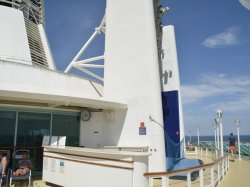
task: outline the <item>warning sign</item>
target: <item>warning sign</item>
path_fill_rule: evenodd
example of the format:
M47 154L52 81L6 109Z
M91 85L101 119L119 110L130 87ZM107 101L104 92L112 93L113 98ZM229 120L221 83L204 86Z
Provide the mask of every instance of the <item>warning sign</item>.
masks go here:
M139 135L146 135L146 127L139 127Z

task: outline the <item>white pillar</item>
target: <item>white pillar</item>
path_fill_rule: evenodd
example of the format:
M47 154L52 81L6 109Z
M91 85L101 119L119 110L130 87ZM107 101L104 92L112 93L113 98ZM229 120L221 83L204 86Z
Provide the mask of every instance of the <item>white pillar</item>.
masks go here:
M240 141L239 128L239 125L237 125L238 141L238 146L239 156L239 160L241 160L241 157L240 144L241 146Z
M219 148L217 146L217 130L216 123L214 127L215 139L215 149Z
M216 128L217 134L217 149L220 150L220 143L219 145L220 139L219 126L219 125L218 123Z
M199 129L197 129L198 142L198 147L200 145L199 138Z
M223 145L223 130L221 120L219 120L220 122L219 121L220 127L220 134L221 148L221 156L222 158L224 154Z
M219 117L215 120L218 125L220 129L220 144L221 156L222 158L224 154L223 145L223 134L222 121L223 111L220 109L218 109L216 113L217 113L217 117Z

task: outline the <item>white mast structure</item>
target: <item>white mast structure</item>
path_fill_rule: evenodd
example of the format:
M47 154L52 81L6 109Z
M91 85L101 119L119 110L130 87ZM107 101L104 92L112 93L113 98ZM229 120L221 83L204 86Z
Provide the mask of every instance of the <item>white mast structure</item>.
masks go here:
M160 7L159 1L145 0L134 1L132 0L107 0L106 12L99 26L95 28L94 32L66 69L65 72L69 72L72 67L76 68L88 74L104 83L104 97L125 101L128 105L128 110L116 114L124 119L124 121L115 121L116 127L111 130L120 133L118 141L113 143L119 146L148 146L148 150L152 155L149 159L149 171L166 171L166 161L163 118L162 114L161 85L160 74L159 70L161 53L161 32L160 15L168 10ZM78 60L97 35L105 32L105 55L82 60ZM85 68L104 68L104 77L101 77L93 72ZM105 66L90 63L99 60L104 60ZM139 133L139 128L143 126L147 129L144 135Z
M55 70L55 66L53 57L51 53L49 45L44 27L45 26L44 7L44 0L0 0L1 9L0 12L0 17L3 19L0 19L1 28L0 35L1 44L0 45L0 59L11 62L14 62L31 65L34 65ZM6 23L6 17L9 20Z
M100 81L104 84L104 97L125 101L128 105L128 110L114 114L125 120L115 121L116 127L110 128L115 132L121 134L112 143L117 146L148 146L148 150L152 154L149 159L149 171L166 171L166 159L165 144L167 136L166 125L163 120L162 93L175 92L176 107L171 111L179 113L170 124L176 130L170 135L175 137L177 144L181 144L178 153L179 157L184 157L185 151L183 118L180 91L180 86L174 29L173 26L169 26L163 27L160 22L161 15L169 9L161 7L158 0L141 0L137 1L131 0L107 0L106 12L99 26L95 28L94 32L89 39L69 64L65 71L67 74L72 68L76 68ZM81 60L78 60L98 34L105 33L105 54L99 56ZM88 68L104 68L104 78L93 72ZM143 136L138 130L141 126L147 129ZM105 67L93 62L104 60ZM166 72L168 72L168 77L166 78ZM170 81L166 82L167 78ZM177 120L178 123L173 122Z

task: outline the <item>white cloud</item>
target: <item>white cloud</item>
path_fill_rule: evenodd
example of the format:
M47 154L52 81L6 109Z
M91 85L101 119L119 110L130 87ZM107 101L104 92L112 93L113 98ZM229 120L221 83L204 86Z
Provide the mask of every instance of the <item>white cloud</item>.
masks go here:
M250 93L250 76L230 77L224 74L218 74L211 73L207 74L203 74L201 80L198 84L186 85L181 86L182 92L183 102L184 104L193 102L197 102L206 98L216 96L234 96L234 94L241 95L245 95L249 93Z
M226 106L225 110L228 111L244 111L249 110L250 106L250 94L249 96L245 96L235 101L226 102L225 105Z
M240 43L239 34L240 28L238 27L231 27L226 29L222 32L215 35L213 35L205 39L202 43L202 45L209 48L213 48L225 46L229 46L236 45Z
M223 74L207 73L209 74L203 74L199 82L195 84L191 84L182 86L182 95L184 106L184 114L185 126L186 130L191 129L194 136L195 132L195 126L200 124L201 130L201 134L211 135L213 132L213 127L214 119L216 116L216 109L220 108L223 109L224 114L223 119L224 124L226 125L224 130L225 134L234 131L235 126L233 122L235 118L240 118L242 122L241 126L243 134L249 134L250 132L249 123L250 125L250 119L248 115L250 107L250 75L244 76L230 76Z

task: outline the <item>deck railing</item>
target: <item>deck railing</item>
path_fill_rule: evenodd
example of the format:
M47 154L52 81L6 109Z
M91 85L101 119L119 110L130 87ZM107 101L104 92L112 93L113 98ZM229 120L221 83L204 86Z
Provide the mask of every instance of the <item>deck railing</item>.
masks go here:
M208 158L209 156L213 159L214 159L214 160L218 158L218 150L213 148L214 147L204 146L186 146L186 155L193 155L200 158ZM211 155L211 157L209 154L210 151Z
M180 170L171 171L167 172L157 172L145 173L143 176L148 177L149 183L149 187L153 187L154 185L154 179L161 179L161 183L162 187L169 187L170 185L170 177L175 177L181 175L186 174L186 182L188 187L192 187L191 174L194 172L199 172L199 186L202 187L213 187L220 183L221 179L222 180L229 169L229 154L224 154L226 155L222 157L217 159L211 163L207 164L203 164L199 166L192 167ZM210 182L207 184L205 184L204 179L204 172L205 170L209 170L210 176ZM200 147L195 148L197 156L198 155L199 149L202 156L202 150L206 149L205 154L207 158L208 156L208 148Z
M250 142L241 142L240 149L241 147L241 157L245 159L250 160ZM200 141L200 145L206 147L214 148L214 150L216 146L214 141ZM223 146L224 151L229 152L229 149L227 145L227 142L225 142L224 141ZM240 154L239 153L238 147L237 145L235 151L236 155ZM197 142L193 142L193 145L196 146L197 146Z

